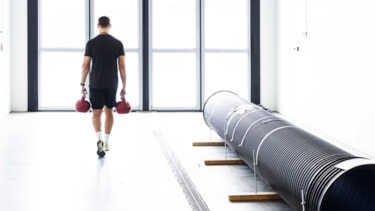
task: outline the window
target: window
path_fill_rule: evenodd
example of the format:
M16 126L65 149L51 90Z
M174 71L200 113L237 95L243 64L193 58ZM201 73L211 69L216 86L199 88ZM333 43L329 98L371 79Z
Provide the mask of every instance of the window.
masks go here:
M84 47L86 40L86 8L86 3L82 1L69 0L61 1L40 0L40 29L39 69L39 109L45 109L60 110L71 109L80 96L80 67L82 66ZM69 16L65 13L69 10Z
M180 109L199 109L199 68L198 63L199 55L199 51L197 42L198 38L198 14L197 1L191 0L152 0L152 13L151 34L152 39L151 44L151 82L151 106L153 110L167 109L171 110Z
M140 24L140 1L136 0L94 0L93 5L94 13L92 19L92 33L91 31L92 37L98 35L97 24L98 18L101 16L109 16L112 25L110 34L122 41L125 51L127 77L126 88L127 91L126 98L131 104L133 110L138 110L141 104L140 100L141 90L141 61ZM119 79L119 87L123 86Z
M110 17L112 25L111 34L123 42L126 52L127 82L127 98L135 111L144 108L142 100L147 99L148 110L200 110L206 98L216 91L223 90L233 91L245 98L250 96L250 0L244 0L141 0L94 0L76 1L72 0L60 1L39 0L39 35L38 100L39 110L73 110L75 102L80 96L81 67L86 42L98 34L97 21L100 16L105 15ZM142 14L143 6L148 6L149 10L147 16ZM142 31L143 23L148 29L148 34ZM143 36L150 38L146 44L142 42ZM143 55L148 55L148 61L144 61ZM141 17L150 17L146 21ZM145 80L143 73L148 74ZM145 93L143 89L149 89Z
M81 69L84 53L85 45L88 39L97 35L97 20L99 16L106 15L110 17L112 25L111 34L122 41L124 45L126 53L126 58L127 76L132 80L127 80L127 89L129 94L126 97L132 105L133 109L139 108L140 72L140 48L139 33L140 29L139 12L139 1L107 0L100 0L90 1L77 1L73 0L59 1L40 0L40 19L39 80L39 110L69 110L74 109L74 105L81 95L79 83L81 79ZM93 12L93 16L89 17L91 9ZM93 5L93 8L89 8L88 5ZM65 12L69 10L69 15Z
M204 26L203 56L204 60L204 78L205 98L220 90L229 90L234 92L245 98L250 95L250 45L250 31L249 27L250 17L249 18L250 8L249 1L245 0L238 0L234 1L228 0L204 0Z

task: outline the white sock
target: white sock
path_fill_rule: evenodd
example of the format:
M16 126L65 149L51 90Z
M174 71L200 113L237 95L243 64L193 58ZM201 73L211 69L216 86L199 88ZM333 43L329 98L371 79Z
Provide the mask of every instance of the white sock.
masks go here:
M105 134L104 137L104 141L108 143L110 135L111 134Z
M102 138L101 131L97 131L96 134L98 140L102 140Z

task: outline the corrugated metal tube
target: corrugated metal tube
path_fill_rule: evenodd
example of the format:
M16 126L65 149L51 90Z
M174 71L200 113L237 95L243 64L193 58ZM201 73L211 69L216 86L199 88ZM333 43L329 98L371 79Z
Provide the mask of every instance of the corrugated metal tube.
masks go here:
M203 111L204 119L207 125L221 137L231 148L237 152L248 166L256 170L257 174L271 186L294 210L321 211L343 210L347 211L370 210L375 210L375 161L353 155L337 147L275 115L267 111L263 107L255 105L243 99L231 91L221 91L213 94L206 100Z

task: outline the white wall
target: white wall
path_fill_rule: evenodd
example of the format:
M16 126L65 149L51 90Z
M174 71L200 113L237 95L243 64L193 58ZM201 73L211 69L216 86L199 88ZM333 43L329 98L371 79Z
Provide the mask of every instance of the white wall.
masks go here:
M0 31L3 31L0 34L0 44L2 44L2 51L0 48L0 107L0 120L7 115L10 111L10 48L11 50L10 43L10 19L9 8L10 0L0 0Z
M375 156L375 99L375 29L374 25L375 15L375 2L367 0L350 1L346 0L307 0L307 10L305 10L305 1L297 0L277 0L277 7L277 110L286 117L309 127L325 135L348 145L371 156ZM302 33L306 31L306 16L308 34L307 39ZM293 50L299 45L300 51Z
M11 109L13 111L27 111L27 87L28 83L27 78L27 27L27 0L10 0L11 4L11 35L12 33L11 46L12 50L11 55Z
M261 50L261 104L269 109L274 110L276 109L275 86L276 80L275 76L276 64L276 26L276 20L275 16L276 10L276 0L260 0L260 6L261 10L260 17L261 21L260 28L261 44L260 42Z

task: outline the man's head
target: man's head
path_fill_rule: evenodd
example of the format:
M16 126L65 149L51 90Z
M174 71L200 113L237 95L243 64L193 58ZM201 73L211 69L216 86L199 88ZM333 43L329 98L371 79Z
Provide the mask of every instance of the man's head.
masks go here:
M107 28L111 26L109 17L105 16L101 16L98 20L98 26L100 26L102 28Z

